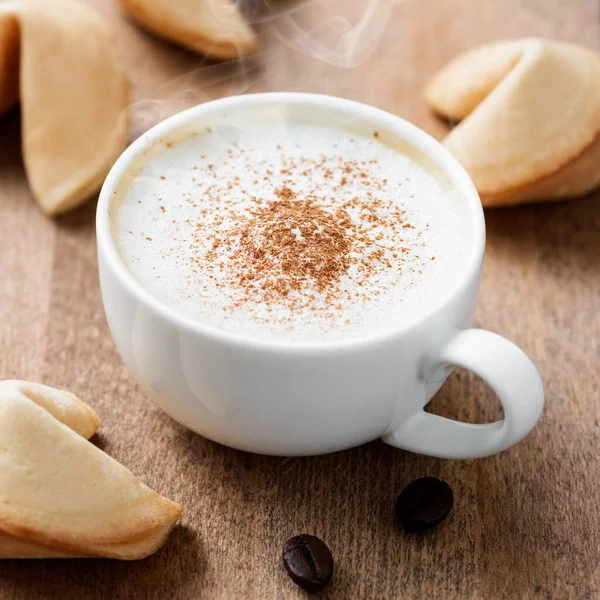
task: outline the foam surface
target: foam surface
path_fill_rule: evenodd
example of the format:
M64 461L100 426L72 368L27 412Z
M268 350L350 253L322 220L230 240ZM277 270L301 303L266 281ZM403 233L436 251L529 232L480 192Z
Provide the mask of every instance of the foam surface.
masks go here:
M324 127L286 124L208 130L186 141L164 147L134 178L112 212L114 234L124 262L143 287L167 305L191 319L253 337L288 340L327 340L368 336L388 330L413 319L433 307L453 284L466 260L464 206L436 178L416 162L379 142L376 137L364 137ZM292 190L294 200L310 199L326 211L345 210L366 242L352 254L352 264L327 292L317 291L316 283L308 279L300 290L293 290L285 296L267 298L257 287L254 296L235 279L239 276L239 224L248 221L257 208L276 204L282 189ZM366 214L365 205L375 205L373 219ZM382 249L378 254L370 252L373 244ZM303 240L300 229L295 229L299 244Z

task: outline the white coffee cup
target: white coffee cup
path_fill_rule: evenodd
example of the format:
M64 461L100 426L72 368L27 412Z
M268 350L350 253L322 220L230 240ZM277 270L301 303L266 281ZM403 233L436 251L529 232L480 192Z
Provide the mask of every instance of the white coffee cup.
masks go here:
M97 243L102 296L110 329L124 362L154 401L176 420L205 437L241 450L274 455L306 455L332 452L364 443L379 437L392 446L428 455L451 458L472 458L494 454L516 443L532 429L542 412L544 397L542 380L530 359L515 345L494 333L467 328L473 316L485 246L485 227L483 213L476 189L462 166L433 138L404 120L369 106L329 96L289 93L236 96L200 105L167 119L137 139L116 162L102 187L97 212ZM473 237L464 267L451 289L445 290L432 311L418 315L409 325L392 326L386 334L358 340L299 342L265 341L228 332L188 319L158 301L139 284L122 262L111 232L110 203L118 184L134 159L167 133L187 124L225 123L241 115L249 119L298 120L382 132L382 137L409 145L427 156L445 175L465 201ZM466 367L481 377L496 391L504 410L504 420L484 425L468 424L429 414L422 409L446 380L453 366Z

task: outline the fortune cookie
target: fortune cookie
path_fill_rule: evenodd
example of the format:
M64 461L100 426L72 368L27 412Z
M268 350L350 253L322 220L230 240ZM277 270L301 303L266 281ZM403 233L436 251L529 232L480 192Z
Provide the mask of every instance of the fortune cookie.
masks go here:
M39 558L102 557L131 560L143 558L156 551L164 542L183 512L181 506L161 496L139 481L123 466L87 440L99 426L98 417L88 406L72 394L45 386L21 381L0 381L0 558Z
M135 21L158 37L177 44L197 53L221 60L231 59L252 54L257 48L256 35L244 17L236 0L120 0L122 7Z
M0 4L0 115L20 102L22 119L22 152L28 180L33 194L44 211L51 215L63 212L83 202L99 187L112 164L124 148L126 136L127 81L115 49L115 43L107 25L91 10L74 0L8 0Z
M477 48L456 58L436 75L425 90L425 98L430 107L446 118L460 122L444 140L444 144L464 166L472 178L480 194L484 206L514 205L522 202L566 198L585 194L600 184L600 55L579 45L536 39L497 42Z

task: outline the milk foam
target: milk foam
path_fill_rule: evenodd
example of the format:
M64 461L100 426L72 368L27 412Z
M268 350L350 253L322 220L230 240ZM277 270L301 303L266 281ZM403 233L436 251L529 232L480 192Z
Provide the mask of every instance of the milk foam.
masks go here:
M254 337L284 340L329 340L370 336L390 330L427 312L453 285L466 258L464 205L444 182L409 157L381 143L375 136L365 137L321 126L261 125L204 131L176 144L165 143L135 175L111 208L113 232L124 263L145 289L171 308L191 319L229 331ZM280 298L249 297L236 283L232 256L217 239L232 239L234 250L239 240L235 227L258 207L277 201L280 189L291 189L296 199L311 198L328 210L375 199L379 207L391 205L407 225L400 232L382 227L369 229L369 238L381 245L393 268L383 268L380 259L372 259L375 269L362 268L360 255L329 294L317 292L309 280L304 289ZM350 208L349 214L358 227L369 224L363 210Z

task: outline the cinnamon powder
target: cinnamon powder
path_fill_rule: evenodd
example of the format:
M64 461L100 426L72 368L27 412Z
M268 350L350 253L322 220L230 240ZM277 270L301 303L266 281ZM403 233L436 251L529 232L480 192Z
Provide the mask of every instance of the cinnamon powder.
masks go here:
M270 202L254 211L250 218L241 223L239 230L231 232L240 238L239 248L232 258L239 283L254 295L259 294L265 301L274 295L287 296L291 290L299 291L310 281L318 293L323 293L348 270L351 260L350 253L357 241L355 227L347 212L342 207L330 212L321 207L312 199L298 199L290 188L284 187L274 191L279 199Z
M282 309L303 314L313 314L317 318L337 324L346 303L367 303L380 297L381 292L374 283L381 279L400 278L406 265L408 272L415 272L415 256L404 243L405 232L414 226L407 220L405 211L382 192L387 180L374 177L366 170L378 162L322 155L318 158L292 157L281 151L281 166L276 170L264 160L252 165L249 158L245 166L248 172L242 180L238 175L221 184L213 163L205 171L204 196L214 203L210 210L206 204L198 211L197 227L190 219L184 223L192 228L192 239L189 247L192 272L190 282L206 278L230 300L221 309L230 314L251 305L260 308L254 319L268 324L271 314L278 320ZM253 176L261 176L264 197L255 197L257 180L251 186ZM322 187L305 185L314 177L330 181ZM251 206L240 210L235 207L241 197L251 200ZM239 159L245 152L232 144L232 157ZM194 196L189 192L184 201L196 208ZM348 197L350 185L358 194ZM206 227L206 218L211 218L211 228ZM269 192L269 181L274 185Z
M274 190L275 200L263 201L256 199L257 207L246 216L237 220L236 226L216 235L206 259L222 267L223 246L228 257L229 275L221 284L240 291L230 308L235 309L246 302L287 303L291 309L300 304L305 306L325 298L328 305L335 308L340 306L338 283L354 265L361 275L360 279L373 275L381 268L400 268L402 262L393 252L394 266L387 255L385 246L379 244L384 236L378 231L383 228L399 233L405 225L403 211L385 210L382 202L372 197L351 199L340 206L325 206L323 199L312 193L302 198L287 185ZM361 227L350 217L350 211L360 215ZM346 164L343 172L351 174L352 168Z

